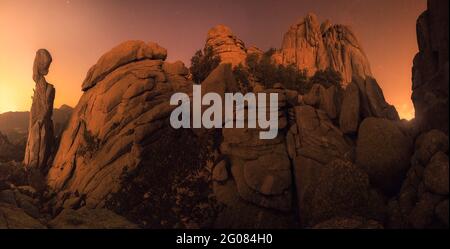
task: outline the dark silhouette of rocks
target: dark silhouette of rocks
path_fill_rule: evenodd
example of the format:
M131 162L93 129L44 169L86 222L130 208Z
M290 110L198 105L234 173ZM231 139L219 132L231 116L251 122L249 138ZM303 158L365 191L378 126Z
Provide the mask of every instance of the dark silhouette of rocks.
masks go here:
M419 129L425 131L432 129L439 129L448 134L448 130L449 124L448 120L449 104L448 100L449 94L449 72L448 51L449 36L448 32L449 26L449 22L448 1L429 0L427 10L421 14L417 21L417 38L419 50L414 59L414 63L412 71L412 88L413 92L411 97L414 104L416 121Z

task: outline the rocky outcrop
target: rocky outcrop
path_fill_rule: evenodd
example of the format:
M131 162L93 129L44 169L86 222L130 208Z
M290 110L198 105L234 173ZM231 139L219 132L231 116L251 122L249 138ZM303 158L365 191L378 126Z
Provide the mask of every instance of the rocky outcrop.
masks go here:
M438 130L432 130L421 135L416 139L415 150L411 160L411 167L408 171L406 178L397 197L391 200L389 204L389 227L396 228L437 228L448 227L448 217L449 171L448 151L449 147L448 137L442 132Z
M208 222L206 212L213 212L214 208L209 207L210 202L208 190L208 177L203 166L206 156L201 150L203 142L191 130L171 128L168 118L174 107L168 103L173 92L192 90L192 82L187 79L187 70L181 62L170 63L165 62L166 50L155 43L145 43L141 41L129 41L119 45L101 57L97 63L90 70L83 84L84 93L74 111L62 139L52 167L47 178L50 188L57 193L55 209L66 208L108 208L126 217L142 227L201 227L200 222ZM206 190L196 192L191 188ZM198 216L206 219L194 218Z
M52 58L49 52L44 49L37 50L33 68L33 79L36 83L30 115L28 134L28 138L25 153L24 163L26 167L38 169L45 171L48 167L51 159L55 143L53 121L52 122L53 104L55 96L55 88L46 81L45 77L48 73Z
M217 25L208 31L205 47L207 50L208 48L212 49L213 54L220 57L222 63L229 63L233 65L231 66L236 66L240 64L245 64L245 60L247 56L247 53L244 42L236 37L232 32L230 28L224 25Z
M367 172L373 185L381 189L387 194L396 193L410 165L409 159L411 158L413 147L412 138L405 134L399 126L394 122L386 119L366 118L362 123L359 129L356 150L356 163Z
M412 73L412 88L413 92L411 97L414 104L416 121L420 130L425 131L432 129L439 129L448 134L449 121L448 123L449 103L448 99L449 93L449 68L448 55L449 51L448 47L449 39L448 1L428 0L428 10L421 14L417 21L417 37L419 50L414 59Z
M306 69L308 75L312 76L316 71L330 68L340 73L343 79L344 86L351 82L353 77L365 78L367 76L372 76L368 60L362 48L353 32L348 26L340 25L333 25L327 20L321 26L315 14L309 14L303 19L291 26L283 38L281 49L273 55L274 61L281 64L286 65L294 64L300 69Z

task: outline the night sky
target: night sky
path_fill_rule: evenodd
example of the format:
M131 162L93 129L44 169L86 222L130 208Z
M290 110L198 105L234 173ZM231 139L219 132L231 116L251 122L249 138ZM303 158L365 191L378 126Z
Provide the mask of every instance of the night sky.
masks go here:
M125 1L105 0L0 0L0 112L30 110L33 85L32 76L32 66L36 49L47 48L54 58L47 81L55 85L57 93L55 107L63 104L76 105L81 94L81 84L88 70L101 55L116 45L126 40L136 39L156 42L168 49L168 61L182 60L187 64L195 51L203 47L208 29L218 24L228 25L247 45L254 45L264 50L272 47L279 48L284 34L290 26L309 12L315 12L321 22L328 18L333 23L339 23L349 25L353 28L369 59L374 74L382 88L388 101L396 106L401 116L405 118L413 117L413 109L410 99L412 59L417 51L415 24L418 15L426 9L426 0L307 0L285 1L276 0L218 1L180 1L155 1L129 0Z

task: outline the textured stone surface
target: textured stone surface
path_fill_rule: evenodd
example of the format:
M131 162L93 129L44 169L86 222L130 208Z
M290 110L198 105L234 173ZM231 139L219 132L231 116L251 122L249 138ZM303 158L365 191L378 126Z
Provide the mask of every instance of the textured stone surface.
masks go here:
M424 173L424 183L427 188L432 192L438 194L445 195L449 195L449 163L448 156L442 152L437 152L431 159L429 163L426 167Z
M233 65L231 66L236 66L240 64L245 64L245 60L247 55L245 46L244 42L236 37L232 32L230 28L224 25L217 25L208 31L205 48L211 48L214 54L220 57L222 63L229 63Z
M368 174L373 185L380 188L386 193L392 193L398 189L405 175L407 170L410 165L409 161L411 157L413 148L412 140L408 135L404 134L395 122L386 119L368 118L361 123L358 136L356 150L356 163L360 166L365 169Z
M28 137L25 153L24 163L26 167L35 168L45 171L48 167L50 162L55 144L53 121L52 122L53 104L55 96L55 88L46 81L45 77L48 73L52 58L49 52L44 49L37 50L33 68L33 79L36 84L30 114Z
M167 74L163 69L163 59L166 55L165 49L161 48L157 44L132 41L121 44L100 58L99 62L91 68L85 81L93 84L90 88L86 89L74 111L67 128L62 137L61 142L52 167L48 175L48 183L51 188L57 191L81 192L87 196L86 204L94 207L98 205L102 206L107 196L121 188L121 176L124 171L132 171L140 162L147 138L164 126L164 119L168 117L174 107L169 105L168 101L174 88L170 78L176 75L181 77L184 73L181 65L166 65L165 68L170 68ZM184 85L193 84L184 78ZM182 79L178 77L177 82Z
M344 86L351 82L353 77L356 76L364 78L371 75L370 65L364 52L353 32L349 27L342 25L332 25L328 22L321 26L315 14L309 14L295 24L291 26L283 38L282 47L273 57L274 61L285 65L294 64L300 69L306 69L309 76L313 75L317 70L323 70L330 68L342 74Z
M415 108L416 120L420 129L424 131L431 129L438 129L443 131L448 135L448 120L449 104L448 100L449 88L449 68L448 55L449 51L448 47L449 39L448 31L449 27L448 13L449 5L449 1L429 0L427 5L428 9L418 18L416 27L419 50L414 59L413 64L413 71L412 100Z
M315 224L336 217L344 217L354 215L359 215L367 213L369 197L369 177L364 171L351 163L340 160L335 160L324 167L317 180L317 184L308 187L311 189L306 189L306 194L304 200L308 207L305 212L301 214L308 224Z

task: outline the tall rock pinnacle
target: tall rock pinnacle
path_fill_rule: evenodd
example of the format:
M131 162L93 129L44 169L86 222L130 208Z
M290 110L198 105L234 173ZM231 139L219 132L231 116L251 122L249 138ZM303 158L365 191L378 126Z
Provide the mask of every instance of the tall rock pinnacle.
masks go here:
M356 76L364 79L368 76L372 76L369 63L367 58L355 35L348 26L340 25L332 25L328 20L320 24L315 14L311 13L297 23L291 26L289 30L284 35L281 49L272 56L275 62L286 65L292 64L296 65L299 69L305 69L310 77L318 70L323 70L330 68L340 73L343 79L344 86L351 82L353 77Z
M55 96L55 90L54 86L48 83L45 78L48 73L52 58L49 52L45 49L41 49L36 52L33 68L33 79L36 83L30 115L29 127L29 131L25 154L24 164L28 167L32 168L45 169L48 165L49 160L51 157L52 151L54 144L54 136L52 116L53 110L53 104Z

